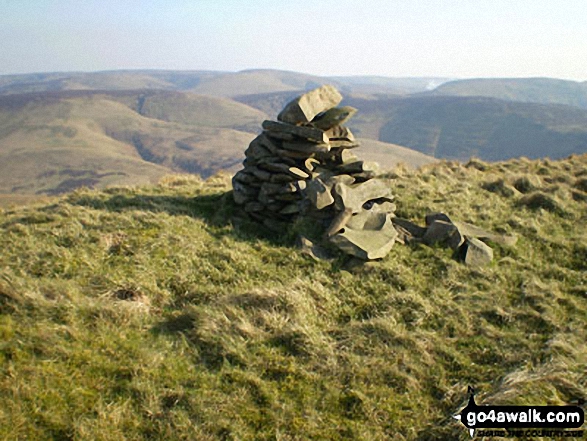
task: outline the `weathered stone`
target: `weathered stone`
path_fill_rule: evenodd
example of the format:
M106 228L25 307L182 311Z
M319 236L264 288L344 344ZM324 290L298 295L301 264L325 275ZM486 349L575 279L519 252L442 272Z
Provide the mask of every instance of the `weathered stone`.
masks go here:
M253 197L237 190L233 190L233 198L236 204L241 205L245 204L246 202L250 201L254 198Z
M246 185L249 184L249 185L255 183L259 181L259 179L253 175L248 173L248 169L247 172L241 171L236 174L235 173L234 180L236 181Z
M356 112L358 110L350 106L344 106L339 108L338 107L332 108L323 112L319 114L311 121L314 126L322 130L326 131L336 126L342 125L352 117Z
M303 126L297 126L281 122L265 120L262 124L262 128L270 132L275 132L288 133L317 143L328 144L329 140L326 134L321 130L313 127Z
M362 210L363 204L368 201L374 199L386 199L391 202L393 197L389 184L377 179L374 179L360 184L347 185L343 183L337 183L334 187L334 192L335 205L338 210L342 210L346 208L351 208L355 214Z
M339 174L341 175L336 175L328 177L325 181L326 185L330 187L333 187L338 183L349 185L353 184L355 181L354 177L351 176L346 174Z
M332 86L328 85L324 85L300 96L288 103L278 116L278 120L286 123L295 124L306 123L312 121L316 115L336 106L342 101L342 97L338 91Z
M319 178L308 181L306 190L306 194L313 206L319 210L331 205L334 203L334 199L331 193L330 188Z
M287 174L294 177L300 176L298 172L292 172L291 170L294 166L281 162L265 162L257 164L258 168L274 173L280 173ZM302 172L308 177L310 176Z
M334 156L335 161L340 165L343 164L353 163L359 161L357 156L350 151L346 149L338 149L338 150Z
M338 166L337 169L340 173L350 173L375 172L379 169L379 165L375 162L358 160L358 161L344 163Z
M352 176L355 178L356 182L365 182L370 180L376 177L376 173L373 171L365 171L367 172L357 173L352 173Z
M248 196L252 196L256 195L258 191L254 188L252 188L240 182L234 178L233 178L232 182L233 186L233 190Z
M244 152L247 157L266 157L268 151L271 155L275 155L279 147L268 137L263 133L255 138L249 145L248 149ZM249 153L247 156L247 151Z
M465 239L454 224L440 220L434 220L428 227L423 237L423 242L428 245L433 245L438 243L445 244L454 250L458 249Z
M325 233L325 237L330 237L337 233L344 228L353 215L352 210L350 209L346 209L339 212L333 219L331 223L327 229Z
M465 243L462 247L466 247L464 252L465 254L464 260L466 265L473 266L484 266L489 264L493 259L493 250L487 245L478 239L474 238L467 238Z
M353 133L349 128L339 125L333 127L326 131L326 135L327 135L330 141L338 140L342 140L350 142L355 142L356 140Z
M392 225L390 216L377 216L375 221L369 225L373 229L352 229L347 225L342 232L331 237L330 241L344 252L364 260L369 260L383 258L389 253L398 234Z
M316 167L321 162L314 158L307 158L304 162L304 168L308 173L312 173Z
M246 169L247 171L248 172L255 176L258 180L264 181L268 181L270 179L271 175L268 171L262 170L255 166Z
M288 174L277 173L273 174L272 174L269 180L269 182L274 183L285 183L294 181L296 178Z
M279 201L275 201L267 205L266 207L269 211L274 212L281 212L281 211L287 204L283 202Z
M308 155L318 153L328 153L330 150L330 145L326 143L321 143L299 142L289 142L285 141L282 145L283 149L296 152L302 153Z

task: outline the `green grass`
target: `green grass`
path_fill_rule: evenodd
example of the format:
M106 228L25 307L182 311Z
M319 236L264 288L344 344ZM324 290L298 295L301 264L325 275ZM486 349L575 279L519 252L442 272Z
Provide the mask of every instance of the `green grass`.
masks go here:
M518 243L510 249L493 243L495 262L486 268L467 268L443 248L396 245L386 258L349 271L342 256L330 263L307 260L294 246L295 230L277 238L244 221L230 221L238 211L230 200L228 176L217 176L205 181L187 176L169 177L155 187L114 187L103 191L79 190L49 205L0 210L0 439L36 439L361 440L470 439L464 427L450 417L466 405L468 384L478 389L477 404L563 404L587 396L587 266L585 180L586 155L558 162L521 160L494 164L473 161L466 165L442 162L416 172L400 168L388 177L397 194L398 214L421 223L427 211L446 211L452 218L518 236Z

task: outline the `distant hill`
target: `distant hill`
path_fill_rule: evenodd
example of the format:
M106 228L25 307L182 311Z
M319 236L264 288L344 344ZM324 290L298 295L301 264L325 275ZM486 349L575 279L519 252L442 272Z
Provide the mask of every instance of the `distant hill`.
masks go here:
M347 98L344 102L360 110L349 124L358 136L374 139L411 148L434 157L465 160L474 155L486 160L502 160L520 156L561 158L571 154L587 152L587 110L569 106L514 102L480 97L420 97L394 98L378 100L354 98Z
M578 82L547 78L523 78L519 79L473 79L452 81L444 83L429 94L436 95L467 96L478 96L491 97L509 101L530 102L546 104L561 104L579 107L587 109L587 82Z
M206 96L183 92L142 90L136 91L89 91L77 90L0 96L0 194L59 194L82 186L99 187L115 184L137 185L157 181L161 176L174 172L192 173L207 177L221 170L233 172L241 168L245 149L259 131L262 120L275 117L252 107L226 98ZM366 141L365 159L377 157L385 169L399 162L415 166L435 160L398 146Z
M256 135L246 128L258 125L266 117L263 113L239 103L223 99L186 94L147 92L76 92L17 95L0 97L0 193L60 193L81 186L102 186L110 184L136 184L152 182L173 171L196 173L205 176L234 166L242 161L244 148Z
M36 92L78 90L134 90L143 89L189 91L205 95L231 97L242 95L308 90L323 84L333 84L344 93L398 95L425 91L448 80L444 78L395 78L368 76L346 77L323 77L295 72L266 69L254 69L237 72L205 71L126 70L117 71L48 73L0 76L0 95Z

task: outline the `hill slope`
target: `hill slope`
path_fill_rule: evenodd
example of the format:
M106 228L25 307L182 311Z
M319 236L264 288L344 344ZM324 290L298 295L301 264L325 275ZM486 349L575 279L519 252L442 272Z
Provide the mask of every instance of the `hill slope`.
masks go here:
M269 117L266 113L236 101L220 97L203 96L185 92L144 90L140 91L69 91L0 96L0 194L19 193L59 194L81 186L100 187L115 184L143 184L156 181L163 175L175 172L194 173L206 177L220 170L235 171L241 168L245 149L260 129L261 122ZM372 143L369 155L375 154L383 164L389 166L400 161L416 166L434 160L416 152L407 152L402 147Z
M231 100L170 92L119 92L70 92L0 96L0 193L59 193L81 186L103 186L113 184L138 184L151 182L173 171L183 171L208 176L222 169L229 169L243 161L245 147L256 136L251 131L267 116L261 112Z
M470 268L454 260L445 248L396 246L385 260L348 272L340 260L330 263L307 260L291 245L294 234L279 238L264 236L258 227L243 225L236 229L228 220L234 208L226 195L229 179L167 178L158 186L77 192L51 205L0 211L0 399L0 437L10 439L199 439L203 440L338 439L384 440L471 439L466 429L451 417L465 407L467 386L476 387L478 404L564 405L586 396L587 332L587 234L583 226L587 217L587 155L558 162L521 160L502 163L436 164L423 171L397 172L390 183L396 190L399 215L420 222L427 211L442 211L485 228L516 234L520 239L512 249L495 244L495 263L486 268Z
M349 125L358 135L408 147L438 158L466 160L474 155L486 160L502 160L520 156L561 158L571 154L587 152L587 110L569 106L511 102L484 97L418 97L381 99L377 100L348 97L344 103L360 109Z
M511 101L569 105L587 109L587 82L582 83L548 78L525 78L515 79L499 78L497 79L475 79L451 81L442 84L429 94L436 95L467 96L480 96L496 98Z

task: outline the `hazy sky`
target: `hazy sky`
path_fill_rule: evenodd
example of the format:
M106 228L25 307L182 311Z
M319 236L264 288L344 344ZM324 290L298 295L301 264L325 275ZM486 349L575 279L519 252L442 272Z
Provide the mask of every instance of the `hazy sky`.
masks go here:
M58 71L87 71L121 69L182 69L234 71L253 68L272 68L323 75L434 76L461 77L518 77L541 76L586 81L587 77L587 0L325 0L189 0L0 0L0 74Z

